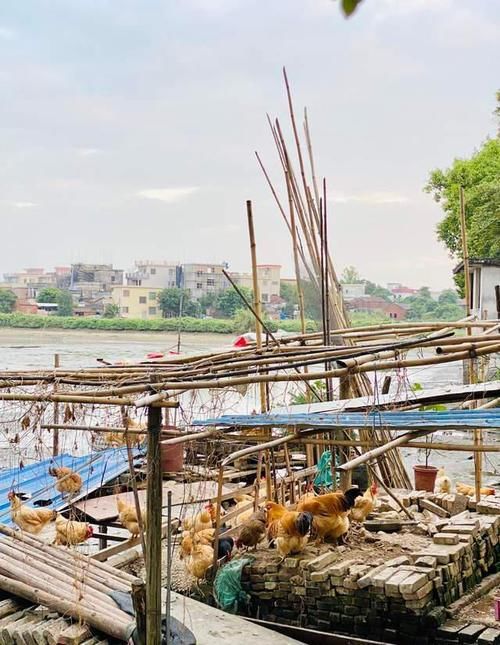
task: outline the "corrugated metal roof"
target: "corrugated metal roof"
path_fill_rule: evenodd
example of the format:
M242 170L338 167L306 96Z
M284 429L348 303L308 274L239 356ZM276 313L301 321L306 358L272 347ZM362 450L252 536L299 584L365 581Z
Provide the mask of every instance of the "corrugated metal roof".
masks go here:
M83 481L83 485L80 494L72 499L73 502L86 496L100 487L128 470L128 462L126 448L106 450L83 456L73 456L65 454L21 468L0 470L0 523L11 524L10 515L10 504L7 498L8 492L12 490L19 493L24 493L30 496L30 500L22 502L30 506L34 506L34 502L40 500L51 500L49 507L59 510L67 506L67 500L55 488L56 479L47 474L50 466L69 467L79 473ZM139 450L134 450L135 457L139 454Z
M461 410L441 412L429 411L382 412L320 413L305 414L235 415L225 415L216 419L200 420L194 421L193 425L200 426L221 426L254 427L259 426L278 427L288 426L317 428L372 427L387 427L395 429L416 428L500 428L500 410Z

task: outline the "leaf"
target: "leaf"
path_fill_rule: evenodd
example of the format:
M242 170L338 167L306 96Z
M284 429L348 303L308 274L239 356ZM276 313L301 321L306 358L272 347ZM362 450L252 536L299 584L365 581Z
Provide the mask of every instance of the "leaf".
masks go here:
M346 17L348 17L352 15L362 0L342 0L342 8Z

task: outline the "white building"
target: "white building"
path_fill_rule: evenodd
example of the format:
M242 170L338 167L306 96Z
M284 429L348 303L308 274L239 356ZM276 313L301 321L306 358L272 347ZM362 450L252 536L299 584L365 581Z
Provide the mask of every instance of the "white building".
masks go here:
M363 283L354 283L352 284L345 283L341 284L343 299L348 300L358 298L365 296L365 289L366 285Z
M170 288L179 286L180 268L177 263L168 262L136 261L134 270L126 274L127 285L132 286L139 286L151 288L160 288L158 289Z
M482 259L476 258L469 260L470 288L470 303L471 313L482 319L500 319L500 259L492 259L488 258ZM463 261L454 270L455 274L463 272Z

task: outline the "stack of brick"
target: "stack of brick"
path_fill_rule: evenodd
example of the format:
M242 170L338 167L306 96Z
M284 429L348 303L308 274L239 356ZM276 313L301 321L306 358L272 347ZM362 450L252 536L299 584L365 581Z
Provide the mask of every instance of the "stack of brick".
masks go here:
M341 559L341 555L334 549L312 559L302 556L288 557L280 565L278 559L265 563L257 561L251 566L245 585L259 609L259 616L264 619L293 625L379 638L392 643L413 641L424 644L433 640L437 627L446 619L445 607L471 588L500 563L500 547L498 540L500 516L475 514L466 511L444 521L428 549L380 563L369 565L357 560Z

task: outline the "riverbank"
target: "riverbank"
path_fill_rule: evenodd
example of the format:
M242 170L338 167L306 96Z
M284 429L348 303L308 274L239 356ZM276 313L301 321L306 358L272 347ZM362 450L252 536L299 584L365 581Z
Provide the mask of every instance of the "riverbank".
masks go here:
M144 320L137 319L49 316L33 315L14 313L10 314L0 314L0 327L22 328L29 329L64 329L112 331L165 332L208 333L219 334L233 334L238 333L236 321L232 319L198 318L187 317L177 318L163 318ZM300 333L301 329L300 320L284 320L282 321L265 321L271 331L275 332L279 329L289 332ZM307 321L307 331L315 331L318 325L313 321Z

